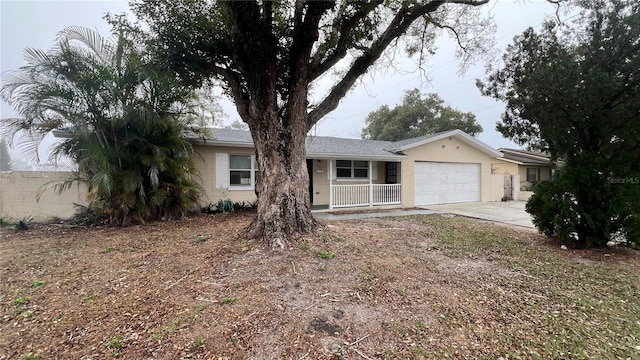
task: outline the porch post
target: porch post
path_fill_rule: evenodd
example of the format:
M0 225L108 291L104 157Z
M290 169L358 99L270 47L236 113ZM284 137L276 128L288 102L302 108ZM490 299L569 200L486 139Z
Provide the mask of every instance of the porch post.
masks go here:
M369 206L372 207L373 207L373 193L372 174L373 169L372 166L372 162L373 161L369 160Z
M331 159L327 159L328 164L329 184L329 209L333 209L333 182L332 165L332 161Z

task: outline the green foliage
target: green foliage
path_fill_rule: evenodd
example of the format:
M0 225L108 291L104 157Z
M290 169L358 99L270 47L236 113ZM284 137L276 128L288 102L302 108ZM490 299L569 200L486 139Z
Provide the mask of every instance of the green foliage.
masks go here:
M34 280L29 284L33 287L39 287L45 284L45 281L38 280Z
M108 341L106 345L108 349L121 349L124 345L124 339L121 337L123 336L116 336Z
M31 215L28 215L21 220L16 223L14 228L18 231L25 231L30 230L33 219Z
M436 94L428 94L423 98L417 88L406 92L402 104L391 109L386 105L369 114L365 120L366 125L362 132L362 139L396 141L450 130L459 129L473 136L477 135L482 132L482 128L477 122L474 113L464 113L444 105L444 101Z
M197 349L203 346L205 342L205 341L204 337L199 337L198 339L194 341L191 345L193 349Z
M226 297L221 300L221 303L226 304L232 304L236 302L237 301L237 297Z
M109 246L105 248L100 251L100 253L102 253L107 254L112 252L116 250L116 247L112 246Z
M19 356L19 360L36 360L40 359L39 355L31 353L28 354Z
M255 209L257 205L257 202L244 202L246 201L235 202L229 199L224 200L220 199L217 203L210 203L206 205L201 208L201 212L204 213L209 214L226 213L242 211L247 211Z
M1 215L3 216L0 216L0 227L3 227L13 225L13 222L12 222L10 217L5 215Z
M326 259L332 259L335 257L335 253L328 251L322 250L318 250L316 253L316 254L319 258Z
M200 235L199 235L195 238L194 242L198 243L202 243L207 241L208 239L209 241L210 236Z
M85 182L89 187L90 208L108 217L112 224L127 224L133 222L180 216L193 207L202 189L194 179L196 174L192 159L193 149L190 143L181 136L189 121L184 115L188 110L194 91L176 85L170 77L154 66L141 45L140 33L116 20L112 21L115 37L106 38L88 28L70 27L61 32L54 47L47 52L36 49L26 49L27 66L5 75L1 95L22 117L18 119L8 119L5 124L11 131L11 136L26 131L34 135L21 147L37 161L37 144L51 131L62 132L63 141L54 149L53 157L69 157L78 164L78 171L68 180L47 185L59 192L66 190L76 181Z
M4 138L0 139L0 171L11 171L12 169L12 164L7 144Z
M578 219L576 204L573 195L562 188L564 181L545 181L538 184L537 190L529 199L526 205L526 211L532 215L532 220L537 229L542 233L551 237L557 237L568 240L573 240L573 233L577 227Z
M22 296L21 296L17 298L13 302L15 306L17 306L24 305L26 302L26 298Z
M553 157L564 161L564 168L557 183L538 188L536 195L528 204L528 210L533 214L537 227L547 235L567 237L574 232L581 246L604 246L616 232L627 235L629 242L638 242L637 219L640 209L640 127L637 122L640 111L640 5L633 2L618 1L598 2L580 2L584 10L571 27L548 21L538 33L530 28L514 40L503 57L504 68L491 71L485 82L478 82L483 94L506 102L506 110L496 128L505 136L517 142L549 151Z

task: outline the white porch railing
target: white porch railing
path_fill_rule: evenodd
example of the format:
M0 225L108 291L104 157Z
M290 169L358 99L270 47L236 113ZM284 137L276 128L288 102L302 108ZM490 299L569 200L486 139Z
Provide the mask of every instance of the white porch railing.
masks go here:
M332 208L342 207L364 206L401 204L401 184L362 184L358 185L332 185Z

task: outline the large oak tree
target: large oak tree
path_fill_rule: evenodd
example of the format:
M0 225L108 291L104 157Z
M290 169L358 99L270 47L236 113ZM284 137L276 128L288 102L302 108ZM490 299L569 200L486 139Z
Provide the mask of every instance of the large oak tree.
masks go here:
M305 158L305 138L312 126L334 109L356 81L384 55L402 48L412 54L422 57L435 52L434 41L439 32L450 32L464 50L459 51L465 61L488 45L486 34L493 31L491 23L479 15L478 7L490 0L372 1L250 1L151 0L134 3L133 10L151 31L159 63L175 71L178 80L196 85L215 79L219 81L233 100L240 116L248 125L256 147L260 181L257 185L258 212L249 230L251 236L265 238L273 248L283 248L291 234L313 231L315 223L311 215L307 184L308 180ZM330 90L318 97L311 96L311 90L325 74L339 74Z

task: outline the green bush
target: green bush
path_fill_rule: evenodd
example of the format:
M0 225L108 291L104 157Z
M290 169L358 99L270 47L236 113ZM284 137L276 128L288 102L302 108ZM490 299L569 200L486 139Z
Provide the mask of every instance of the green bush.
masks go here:
M578 215L573 194L564 190L563 184L559 181L543 181L537 185L537 190L529 199L526 205L526 211L532 215L532 219L534 224L539 231L549 237L557 237L566 240L573 239L572 233L574 233L578 223Z
M536 191L526 204L526 211L532 215L534 225L542 233L548 236L577 242L579 246L594 247L605 246L612 239L619 240L612 234L621 234L629 245L640 244L640 185L633 181L625 182L616 182L603 171L596 171L586 166L577 166L564 170L557 180L541 182L536 187Z

